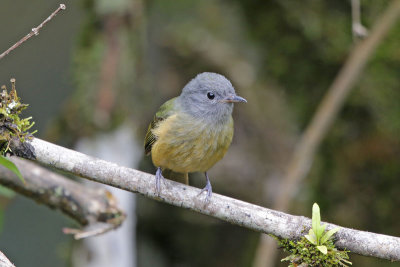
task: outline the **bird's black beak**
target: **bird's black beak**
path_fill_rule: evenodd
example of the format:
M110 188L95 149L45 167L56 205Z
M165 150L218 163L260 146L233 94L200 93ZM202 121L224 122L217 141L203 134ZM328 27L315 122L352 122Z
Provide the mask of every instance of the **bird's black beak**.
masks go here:
M247 103L247 100L239 96L235 95L230 95L232 96L229 96L221 100L221 102L230 103L240 102Z

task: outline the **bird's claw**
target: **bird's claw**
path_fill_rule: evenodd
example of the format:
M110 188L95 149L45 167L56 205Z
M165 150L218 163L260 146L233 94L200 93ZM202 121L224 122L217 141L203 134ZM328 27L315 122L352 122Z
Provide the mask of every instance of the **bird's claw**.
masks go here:
M205 201L207 204L210 200L212 195L212 187L210 182L208 178L208 176L206 173L206 177L207 181L206 186L202 189L198 195L200 195L204 192L206 191L206 196Z

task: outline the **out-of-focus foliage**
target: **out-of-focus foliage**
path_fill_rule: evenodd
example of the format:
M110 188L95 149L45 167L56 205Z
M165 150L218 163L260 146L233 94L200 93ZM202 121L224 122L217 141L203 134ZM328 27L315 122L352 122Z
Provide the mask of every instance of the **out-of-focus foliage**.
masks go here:
M354 45L351 29L351 12L350 1L278 0L273 1L253 0L217 1L205 0L201 1L189 0L118 1L118 8L114 9L95 0L86 0L84 11L86 19L76 51L73 67L76 92L66 105L63 120L49 133L70 142L83 135L91 135L97 130L111 129L128 116L137 127L139 135L144 136L147 126L158 107L166 100L180 93L181 88L199 72L214 71L226 75L240 94L248 100L248 104L234 107L235 133L234 142L225 158L209 172L215 191L268 207L275 196L279 182L298 137L310 120L318 104ZM345 226L399 236L400 215L397 211L400 204L400 165L398 161L400 154L400 94L398 89L400 64L400 28L395 26L371 60L318 152L310 174L299 188L291 212L306 214L311 202L319 202L328 221ZM250 266L256 249L258 234L195 214L140 198L138 209L138 254L140 266L163 266L176 265L199 266ZM362 4L362 22L368 29L372 26L390 1L364 0ZM390 266L389 262L354 256L352 260L355 266ZM150 172L154 171L149 159L144 159L142 169ZM191 183L202 188L203 182L194 175Z

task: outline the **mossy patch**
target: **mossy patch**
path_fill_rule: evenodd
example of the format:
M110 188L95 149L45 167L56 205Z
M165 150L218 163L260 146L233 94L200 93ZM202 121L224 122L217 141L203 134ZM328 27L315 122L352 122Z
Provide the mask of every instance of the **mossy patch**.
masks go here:
M11 79L11 89L9 93L5 85L1 86L0 101L0 154L5 155L6 153L19 154L13 152L13 147L19 147L28 140L31 139L36 131L30 132L28 131L34 126L35 122L31 121L32 117L21 119L21 112L28 107L28 104L23 104L17 94L15 83L15 79ZM26 147L26 144L21 147Z
M289 267L295 267L299 266L304 267L320 267L348 266L353 264L349 260L348 251L346 250L339 250L336 248L332 239L334 236L340 229L339 227L326 231L326 224L321 224L321 218L320 209L317 203L314 203L312 209L312 225L307 234L303 236L298 240L292 240L282 239L275 237L278 241L280 247L291 254L291 255L281 260L290 262Z
M322 266L326 267L343 266L347 266L352 264L348 260L349 258L347 250L342 251L335 248L333 241L331 240L326 241L324 245L326 246L327 250L326 254L322 253L315 245L311 243L304 237L297 241L290 240L286 239L279 239L275 237L278 241L279 246L284 249L284 251L288 252L292 254L280 261L286 261L291 263L287 266L289 267L303 266L312 267L317 267Z

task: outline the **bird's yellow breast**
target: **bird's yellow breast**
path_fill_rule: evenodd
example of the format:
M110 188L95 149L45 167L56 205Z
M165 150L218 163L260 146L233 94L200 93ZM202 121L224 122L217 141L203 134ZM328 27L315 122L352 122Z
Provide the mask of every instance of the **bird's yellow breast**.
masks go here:
M157 139L152 148L151 153L153 162L155 166L170 169L174 171L183 173L188 172L205 172L224 156L232 140L233 134L233 120L231 116L227 122L218 125L210 124L201 120L196 120L188 114L175 114L162 121L152 130Z

